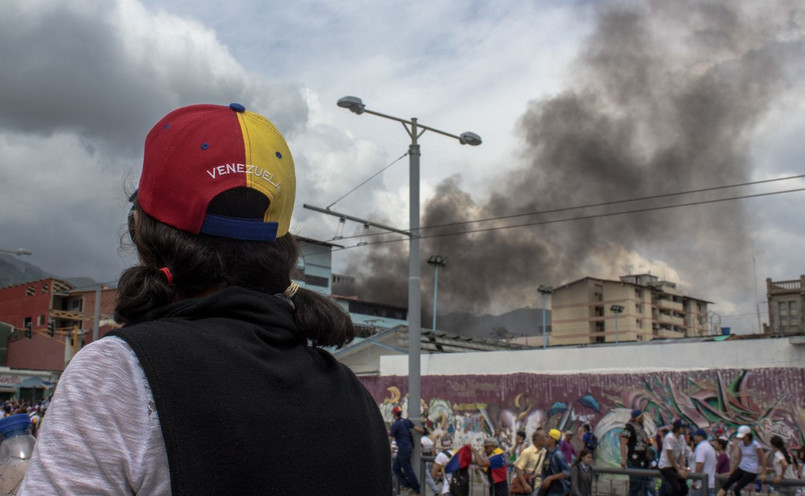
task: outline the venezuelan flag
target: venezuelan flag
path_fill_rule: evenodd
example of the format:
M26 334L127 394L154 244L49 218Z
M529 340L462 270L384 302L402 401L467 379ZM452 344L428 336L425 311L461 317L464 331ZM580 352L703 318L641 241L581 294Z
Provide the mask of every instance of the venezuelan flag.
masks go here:
M504 453L500 448L496 448L489 457L490 466L489 468L491 472L493 482L498 483L506 480L507 476L506 458Z
M457 451L453 455L444 468L444 473L451 473L469 466L472 461L472 451L470 445L464 445Z

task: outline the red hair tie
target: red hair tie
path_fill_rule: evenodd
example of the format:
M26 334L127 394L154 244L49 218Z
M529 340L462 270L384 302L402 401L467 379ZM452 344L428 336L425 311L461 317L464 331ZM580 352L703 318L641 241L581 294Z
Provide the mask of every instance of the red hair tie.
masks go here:
M165 267L159 268L159 272L163 273L166 279L168 284L172 286L173 284L173 276L169 268Z

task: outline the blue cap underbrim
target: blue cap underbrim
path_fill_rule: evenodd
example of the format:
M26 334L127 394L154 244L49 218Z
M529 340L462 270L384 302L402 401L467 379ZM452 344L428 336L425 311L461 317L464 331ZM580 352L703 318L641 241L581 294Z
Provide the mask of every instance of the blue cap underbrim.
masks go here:
M260 219L252 219L228 217L211 214L208 213L202 225L200 232L205 234L234 239L253 241L276 241L278 229L278 222L266 222Z

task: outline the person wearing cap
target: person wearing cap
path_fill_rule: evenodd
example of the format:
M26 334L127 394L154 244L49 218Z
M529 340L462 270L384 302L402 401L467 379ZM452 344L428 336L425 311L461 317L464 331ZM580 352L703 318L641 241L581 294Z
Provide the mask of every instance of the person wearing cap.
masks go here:
M393 470L399 481L402 489L402 494L419 494L420 490L420 484L412 466L411 459L413 451L413 437L410 430L413 430L423 435L425 431L421 426L415 425L410 419L402 417L402 410L399 406L395 406L392 411L395 418L392 423L390 431L390 438L397 443L397 454L394 458L393 463Z
M687 447L685 437L688 429L688 425L683 419L678 419L673 422L672 428L664 438L660 458L658 465L662 478L668 485L670 489L669 496L684 496L688 494L688 487L686 481L688 475L687 470L686 457Z
M486 472L491 487L490 496L509 496L509 491L507 479L506 453L499 446L498 440L493 437L487 437L483 443L483 453L473 449L473 456L476 464Z
M648 469L649 461L647 454L649 443L649 439L644 427L644 415L642 411L638 409L632 409L630 421L625 426L619 437L620 444L621 464L621 468L640 469ZM647 496L649 488L649 479L643 476L629 475L629 489L628 496Z
M442 480L442 489L434 492L436 494L450 495L450 481L452 478L452 473L445 473L444 468L454 455L452 436L444 435L441 440L442 450L436 456L430 472L430 477L435 481Z
M542 476L542 488L546 496L562 496L568 494L570 487L570 468L564 455L558 446L562 436L561 432L556 429L551 429L545 439L545 443L546 455L543 463Z
M375 401L355 375L321 347L341 347L355 336L349 316L326 298L291 281L299 254L298 242L289 230L297 190L293 158L281 133L264 117L235 105L193 105L169 112L146 136L142 173L137 191L130 197L129 234L139 262L121 274L114 318L125 326L86 346L71 361L61 377L19 494L167 495L172 494L385 494L391 486L390 457L384 422ZM232 401L217 401L223 393Z
M566 431L563 439L560 443L560 448L565 456L566 460L569 464L575 460L577 453L572 443L572 441L574 434L572 431Z
M695 445L693 459L695 473L705 473L708 477L708 489L702 488L701 481L694 481L695 492L694 496L714 496L715 492L716 460L716 456L715 451L709 442L707 434L703 429L697 429L692 435Z
M743 488L756 480L759 476L761 483L765 481L766 463L766 459L765 454L759 442L755 440L750 427L743 425L739 427L735 436L740 442L735 469L730 474L726 482L723 484L719 494L725 494L734 486L734 495L740 496Z

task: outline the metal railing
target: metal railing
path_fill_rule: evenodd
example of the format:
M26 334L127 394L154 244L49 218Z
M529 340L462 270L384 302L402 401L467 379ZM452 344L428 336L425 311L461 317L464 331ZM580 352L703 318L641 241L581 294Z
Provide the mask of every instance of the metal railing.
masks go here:
M624 496L628 494L629 476L646 476L650 493L658 496L662 496L660 489L661 474L659 470L653 469L628 469L604 467L600 468L594 466L593 496ZM756 483L752 483L743 490L746 494L771 496L779 494L778 490L782 487L805 487L805 480L785 479L776 484L772 483L773 477L767 476L760 492L756 492ZM490 491L484 472L473 463L470 468L470 487L469 496L488 496ZM426 465L434 461L436 457L422 455L420 466L420 494L429 496L433 494L426 481ZM688 480L701 482L701 487L709 487L709 478L707 474L699 473L688 473ZM727 479L727 475L716 475L715 489L718 490ZM394 485L393 495L399 495L399 483L393 475ZM514 471L509 469L507 481L510 485ZM437 482L439 490L442 486L442 482ZM691 491L689 494L696 494ZM512 465L508 464L511 469Z

